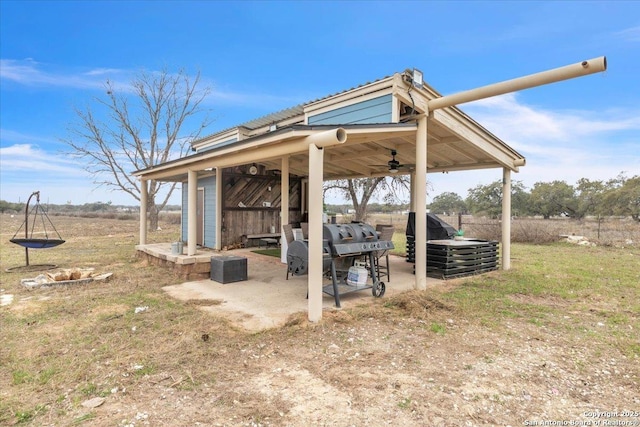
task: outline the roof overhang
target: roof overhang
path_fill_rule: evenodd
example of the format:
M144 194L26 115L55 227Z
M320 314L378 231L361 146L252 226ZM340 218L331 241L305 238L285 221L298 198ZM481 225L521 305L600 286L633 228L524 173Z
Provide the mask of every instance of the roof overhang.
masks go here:
M403 72L392 75L315 101L254 120L238 127L222 131L193 143L196 153L146 169L135 171L134 175L146 180L186 182L188 171L196 171L201 175L215 173L215 168L225 168L255 163L275 171L282 169L283 158L288 158L289 173L303 177L309 175L308 137L330 129L343 128L347 135L346 143L324 148L324 180L392 175L388 163L392 158L392 151L396 153L395 158L402 165L397 173L411 173L416 161L416 142L419 117L428 114L427 172L441 172L490 168L505 168L515 171L526 162L522 156L454 105L433 111L428 104L443 97L426 83L419 88L412 87ZM311 117L377 99L383 96L391 96L391 123L308 125Z
M224 168L253 163L264 165L267 170L280 170L283 157L288 156L290 173L300 176L308 176L308 144L305 140L308 136L334 128L343 128L347 134L347 141L343 144L325 148L325 180L391 175L386 164L391 158L391 150L397 151L396 160L407 166L400 169L399 173L410 173L415 162L415 151L417 125L413 120L405 123L334 125L294 125L271 132L210 149L133 173L145 180L176 181L185 181L188 171L204 171L213 168ZM523 160L522 156L492 135L457 109L449 108L434 112L429 119L427 160L428 172L438 172L503 167L516 171Z

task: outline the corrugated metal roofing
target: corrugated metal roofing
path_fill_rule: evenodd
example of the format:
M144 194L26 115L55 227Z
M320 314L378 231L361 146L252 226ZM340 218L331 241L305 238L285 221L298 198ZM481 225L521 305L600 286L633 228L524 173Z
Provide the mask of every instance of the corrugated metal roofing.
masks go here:
M244 127L252 130L288 119L294 117L303 113L305 104L299 104L299 105L274 113L246 122L240 125L240 127Z

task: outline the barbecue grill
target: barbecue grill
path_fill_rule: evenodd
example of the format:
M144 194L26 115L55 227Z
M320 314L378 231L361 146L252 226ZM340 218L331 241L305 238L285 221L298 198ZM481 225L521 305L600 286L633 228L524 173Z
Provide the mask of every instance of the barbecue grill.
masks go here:
M453 240L457 230L433 214L427 214L427 275L437 278L442 279L478 274L497 269L498 259L498 242L476 239L464 239L460 241ZM406 229L407 243L407 252L406 261L415 264L415 213L410 211Z
M368 224L360 223L353 223L349 224L323 224L323 273L330 278L331 283L323 287L323 292L335 297L336 306L340 308L340 295L372 288L373 297L381 297L385 291L385 284L377 279L377 265L374 261L376 252L395 248L393 242L380 240L375 229ZM308 273L308 241L293 241L288 247L287 260L289 272L295 275L303 275ZM349 280L349 273L353 274L357 270L362 274L362 267L355 266L360 261L364 261L367 276L366 281L360 280Z
M434 214L428 213L427 216L427 239L428 241L436 239L440 240L453 239L456 234L457 230ZM407 241L406 246L407 250L406 261L411 263L415 263L415 212L409 212L406 230Z

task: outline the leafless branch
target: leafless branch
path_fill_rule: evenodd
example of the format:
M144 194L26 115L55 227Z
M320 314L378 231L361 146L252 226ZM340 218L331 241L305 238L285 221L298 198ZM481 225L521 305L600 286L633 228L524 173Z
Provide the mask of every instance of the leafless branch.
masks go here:
M83 168L92 175L96 185L109 187L126 192L140 201L139 181L131 176L132 171L148 168L184 155L190 141L199 137L201 132L211 121L201 104L210 93L210 88L199 90L200 75L188 76L184 69L172 75L166 69L156 73L142 72L131 82L130 91L119 91L110 80L105 83L106 97L96 97L94 106L76 110L77 122L70 125L68 138L64 140L72 150L70 154L85 161ZM148 194L149 208L157 212L167 204L176 183L149 182ZM162 190L167 192L160 205L156 207L156 197Z

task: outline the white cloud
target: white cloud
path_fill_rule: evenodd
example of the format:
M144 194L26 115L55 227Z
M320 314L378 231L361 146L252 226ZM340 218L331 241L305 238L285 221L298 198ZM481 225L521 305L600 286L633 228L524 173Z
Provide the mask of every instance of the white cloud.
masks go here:
M101 74L72 74L59 73L43 70L43 64L37 62L30 58L25 60L0 59L0 75L3 80L9 80L24 85L31 86L69 87L81 89L103 89L105 81Z
M474 102L463 107L464 111L469 111L473 118L489 129L499 129L501 139L508 140L537 141L541 139L547 141L572 141L579 137L593 136L597 133L613 131L636 130L640 129L640 111L617 110L593 111L560 111L546 110L523 104L518 101L516 94L512 93Z
M468 104L462 108L482 125L526 157L527 165L521 168L519 173L512 174L512 179L520 181L530 189L534 183L561 180L573 185L578 179L605 180L614 178L624 170L629 175L640 174L640 111L610 109L601 111L561 111L536 107L520 102L516 94L509 94ZM429 199L443 192L452 191L466 198L467 190L480 184L484 185L502 179L502 170L458 172L447 174L430 174L428 178L434 189Z
M208 103L212 105L228 105L240 107L257 107L267 109L270 114L279 109L289 108L309 100L295 96L279 95L267 93L247 87L243 90L233 90L222 86L210 80L201 80L202 87L206 86L212 89L207 99Z
M45 173L55 173L58 177L62 174L77 178L78 173L84 173L80 163L66 155L53 154L42 150L35 146L30 144L16 144L9 146L0 148L0 161L3 175L12 175L16 173L23 174L30 174L39 175Z
M129 81L134 77L135 71L112 68L97 68L80 72L59 72L51 71L52 66L38 62L31 58L22 60L8 59L0 59L0 79L28 86L62 87L81 89L87 89L104 90L107 79L120 91L131 91ZM203 79L200 84L212 88L207 102L213 105L232 105L240 107L262 107L269 106L279 108L287 108L305 101L295 97L276 95L247 89L245 92L219 88L214 82Z
M0 157L13 156L27 156L33 153L32 146L29 144L18 144L8 147L0 148ZM7 166L9 165L4 165Z
M40 191L44 201L56 204L63 204L70 201L74 204L81 204L95 202L110 202L120 205L137 205L138 203L133 197L122 191L117 191L113 187L97 186L92 175L84 170L82 160L71 157L67 154L47 152L32 143L15 144L0 148L0 199L13 202L24 201L34 191ZM173 193L170 204L180 204L180 190Z
M97 76L102 76L106 74L110 75L115 74L121 73L124 71L123 70L112 68L98 68L84 73L85 75L92 76L99 75Z
M635 42L640 42L640 26L636 26L619 31L613 34L615 36L622 39L626 41Z
M29 143L36 144L40 143L50 145L54 142L49 137L45 137L40 135L33 134L29 134L13 130L12 129L0 128L0 142L4 145L12 144L19 145L23 145L28 142Z
M498 97L469 104L465 109L480 123L523 154L540 154L548 158L563 157L573 152L576 155L591 157L590 149L606 154L630 147L640 128L640 111L627 110L579 111L557 111L529 106L519 102L515 94L509 94ZM630 134L631 142L624 139L626 134Z
M39 191L46 198L42 201L49 201L53 203L66 203L67 200L87 194L84 183L91 185L91 180L82 169L83 168L65 156L45 152L33 144L16 144L0 148L0 199L14 202L23 201L34 191Z

